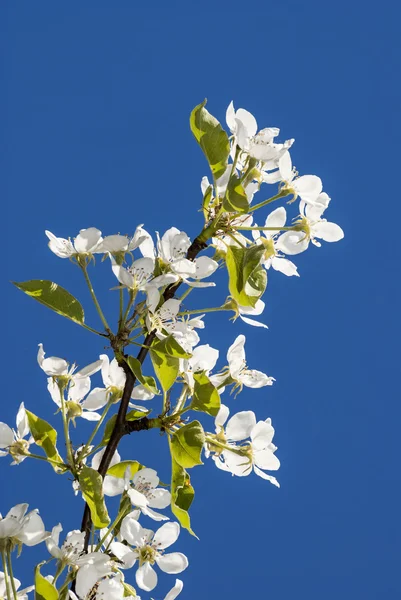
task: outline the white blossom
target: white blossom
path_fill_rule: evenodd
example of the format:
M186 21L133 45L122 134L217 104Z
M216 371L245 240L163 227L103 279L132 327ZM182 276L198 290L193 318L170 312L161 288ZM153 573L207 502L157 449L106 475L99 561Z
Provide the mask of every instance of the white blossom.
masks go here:
M291 156L289 152L285 152L279 161L279 170L281 178L284 183L284 189L293 194L294 196L294 200L299 196L303 201L311 204L315 203L323 188L321 179L314 175L304 175L298 178L292 166Z
M274 434L274 429L271 424L271 419L257 422L255 415L252 411L242 411L236 414L228 420L225 430L224 426L229 415L229 408L222 404L220 410L215 420L217 436L219 441L223 441L233 449L227 448L213 456L215 464L221 469L226 470L237 476L247 476L253 471L262 478L279 487L277 480L263 471L267 470L274 471L279 469L280 463L274 452L278 449L272 442ZM237 442L243 442L250 438L247 444L238 447Z
M49 552L53 557L62 562L69 565L76 565L78 560L84 549L85 533L78 530L69 531L62 545L59 547L59 538L60 534L63 529L60 523L52 529L51 535L46 540L46 545Z
M38 513L37 509L30 511L27 515L28 504L23 503L15 506L8 512L4 518L0 517L0 540L8 539L17 544L24 544L28 546L33 546L38 544L47 539L50 533L45 531L44 523Z
M294 141L293 139L288 140L283 144L274 143L274 138L278 136L280 132L279 128L271 127L263 129L258 132L257 122L254 116L249 112L241 108L235 111L232 101L227 109L226 118L227 124L230 130L234 135L237 143L240 148L250 156L264 163L269 162L278 161L283 154L291 147Z
M239 335L228 350L227 355L230 376L240 387L244 386L252 388L258 388L274 384L272 383L276 380L257 370L247 368L245 352L244 347L246 339L244 335Z
M280 236L277 242L277 249L287 254L292 255L298 254L306 250L311 242L319 248L322 244L317 240L321 239L327 242L334 242L339 241L344 238L344 233L340 226L326 220L321 217L330 200L327 195L322 193L317 200L316 206L312 206L303 202L300 203L300 218L296 223L303 226L303 231L289 231Z
M24 405L24 403L21 403L16 417L16 428L15 430L9 427L6 423L0 422L0 456L5 456L9 453L13 458L12 466L13 465L21 463L27 457L20 453L29 451L29 447L34 441L30 433L28 421ZM28 439L24 438L29 435Z
M288 276L299 276L296 265L283 256L278 249L279 232L266 230L260 231L256 230L251 232L255 240L259 243L263 243L266 249L262 265L267 269L271 268ZM273 227L279 230L285 226L286 220L286 211L284 207L279 207L270 213L266 219L265 223L265 227Z
M132 568L138 560L139 566L136 572L136 581L138 586L145 591L151 591L157 586L158 576L152 565L156 563L163 572L173 574L179 574L188 567L188 559L184 554L176 552L164 554L164 550L176 541L180 532L180 528L177 522L168 522L161 526L156 533L150 530L142 528L138 521L129 515L123 519L121 526L121 536L130 546L125 545L120 542L113 542L110 547L111 551L121 562L120 568Z
M77 255L90 255L99 251L102 241L101 231L93 227L81 230L73 242L69 239L59 238L49 231L45 231L46 235L49 239L49 247L51 251L61 258L70 258Z

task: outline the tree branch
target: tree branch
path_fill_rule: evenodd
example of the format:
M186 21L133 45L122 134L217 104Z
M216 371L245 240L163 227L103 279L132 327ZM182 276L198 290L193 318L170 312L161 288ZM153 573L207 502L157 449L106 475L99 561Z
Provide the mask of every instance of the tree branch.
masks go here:
M131 396L136 380L135 376L127 364L125 360L121 360L120 365L124 370L126 375L125 385L119 407L115 424L98 469L99 474L104 478L110 465L113 456L117 448L122 437L134 431L146 430L150 428L150 423L151 419L143 418L136 421L128 422L125 420ZM209 226L193 241L187 252L186 256L188 260L194 260L199 253L208 246L206 242L214 233L213 226ZM85 532L85 540L84 551L87 552L89 544L89 540L92 522L89 506L86 503L83 515L81 526L81 531ZM142 365L147 355L150 347L156 336L156 331L151 331L146 337L143 345L148 347L146 348L142 347L137 356L137 359ZM172 298L181 284L180 280L179 282L168 286L163 295L163 303Z

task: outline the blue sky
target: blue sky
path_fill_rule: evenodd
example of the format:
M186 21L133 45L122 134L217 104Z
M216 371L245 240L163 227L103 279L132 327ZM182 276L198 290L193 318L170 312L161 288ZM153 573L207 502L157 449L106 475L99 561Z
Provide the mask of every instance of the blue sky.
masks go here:
M209 109L222 121L230 99L254 113L260 126L280 126L283 138L294 137L293 160L300 172L319 174L332 200L327 216L342 225L347 237L340 243L315 248L296 258L301 278L272 273L265 297L267 332L209 317L202 341L220 348L222 358L236 335L246 333L248 362L278 379L272 388L245 392L231 403L232 410L254 409L260 419L272 416L278 446L280 491L257 477L231 478L209 463L191 473L197 494L191 514L200 542L183 532L176 549L188 553L191 565L184 575L184 598L273 597L277 600L396 599L400 594L400 507L399 440L400 413L399 350L400 322L399 243L400 202L398 198L400 70L399 8L395 3L289 2L244 5L238 1L199 4L111 2L56 3L46 0L1 5L4 54L0 108L5 126L6 149L2 155L7 258L2 283L5 325L2 421L13 423L19 402L56 424L45 378L36 363L37 343L43 342L48 353L85 365L105 350L100 340L28 299L10 285L8 280L51 279L71 290L87 307L87 322L96 323L83 282L72 265L48 252L44 230L72 237L82 228L96 226L106 233L132 233L138 223L162 232L173 224L194 237L201 227L199 182L208 167L188 128L188 112L207 96ZM11 469L3 457L0 467L3 484L0 511L23 500L40 509L48 528L61 521L66 530L79 527L83 501L72 496L68 479L54 476L45 465L26 462ZM124 439L122 455L157 467L163 480L170 477L166 441L154 432ZM117 301L108 263L98 264L93 277L108 314L113 316ZM45 546L25 551L15 566L16 575L29 585L32 565L47 557ZM214 293L200 292L197 306L210 305L225 296L224 280ZM162 599L173 578L165 576L153 596ZM84 427L77 431L77 442L87 434Z

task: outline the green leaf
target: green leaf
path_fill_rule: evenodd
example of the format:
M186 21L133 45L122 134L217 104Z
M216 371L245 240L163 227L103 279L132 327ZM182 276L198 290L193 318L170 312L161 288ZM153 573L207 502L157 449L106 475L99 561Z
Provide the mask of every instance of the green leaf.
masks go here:
M203 464L201 460L201 454L205 440L205 435L202 426L199 421L194 421L181 428L172 435L171 442L171 449L173 457L179 465L185 468L191 468L197 465Z
M115 414L108 420L105 426L102 441L101 439L100 445L103 446L107 445L109 441L115 425L117 415ZM143 411L133 410L128 412L125 418L126 420L131 421L138 420L148 415L152 410Z
M249 208L249 202L245 191L237 175L233 174L230 179L223 202L223 207L225 211L230 212L235 212L244 213L248 212Z
M181 467L172 457L171 499L171 510L181 524L181 526L188 530L191 534L197 537L191 528L191 523L188 511L193 501L195 492L193 487L190 482L190 477L183 467Z
M38 446L42 447L48 459L63 464L63 459L59 454L56 446L57 438L57 431L47 422L38 417L30 411L26 410L26 413L30 430L35 442ZM54 470L58 473L65 472L67 469L56 465L52 463L50 463Z
M31 280L23 282L13 282L15 286L36 300L63 316L79 324L84 324L84 311L82 306L78 300L66 290L57 284L47 280Z
M160 354L164 354L172 357L189 359L192 355L190 353L186 352L173 336L169 334L164 340L158 340L152 344L152 350L156 351Z
M164 392L167 392L175 382L179 371L179 358L190 358L191 354L186 352L175 339L172 335L171 335L162 340L157 340L152 346L150 352L152 362L155 372Z
M159 390L157 388L156 383L154 378L150 376L143 376L142 371L141 364L139 360L129 355L126 360L130 368L134 374L136 378L147 390L156 395L159 394Z
M164 392L167 392L175 382L179 372L179 359L165 354L161 354L155 350L150 350L150 354L154 370Z
M239 305L254 307L264 291L267 283L267 276L264 269L260 266L260 262L264 253L264 246L256 244L248 248L236 247L231 245L227 247L226 262L229 278L229 288L231 296L236 300Z
M46 578L42 576L40 572L40 567L45 563L43 562L36 566L35 571L35 600L58 600L59 596L57 589L55 588L53 584L49 582Z
M84 466L79 475L79 484L84 498L90 508L92 520L95 528L105 528L110 522L110 520L105 503L102 489L103 483L103 478L98 472L91 468Z
M135 473L144 468L138 461L121 461L108 469L107 474L116 477L120 478L124 478L127 468L130 468L131 478L135 475Z
M194 381L194 389L193 398L190 407L191 409L203 412L215 417L220 409L220 397L218 391L204 372L193 373Z
M202 149L205 155L215 179L217 179L224 174L227 164L230 151L230 145L228 135L223 129L218 120L214 117L204 108L207 101L205 100L193 109L190 116L190 127L192 132Z

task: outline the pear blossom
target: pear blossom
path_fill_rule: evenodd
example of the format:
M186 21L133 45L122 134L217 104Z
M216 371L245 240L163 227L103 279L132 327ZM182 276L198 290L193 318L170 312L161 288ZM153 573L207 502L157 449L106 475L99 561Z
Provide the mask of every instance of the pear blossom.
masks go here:
M132 505L140 509L142 513L157 521L162 521L169 519L152 508L162 509L166 508L170 505L171 499L171 495L169 491L162 488L158 488L159 482L159 478L156 471L150 468L143 468L133 475L132 483L127 492L131 500Z
M62 377L68 380L72 380L74 385L77 379L91 376L100 370L102 363L98 360L90 364L76 372L76 366L74 363L69 370L69 363L64 359L56 357L51 357L45 358L45 354L42 342L38 346L37 360L39 365L46 374L51 377Z
M125 545L120 542L113 542L110 547L113 554L121 561L120 568L124 569L133 567L135 563L139 560L139 567L136 572L136 584L145 591L151 591L157 586L158 576L152 565L157 564L163 572L173 574L179 574L188 567L188 559L184 554L176 552L164 554L164 550L176 541L180 532L180 525L175 522L167 522L159 528L156 533L150 530L142 528L138 521L129 515L123 519L120 532L123 539L127 541L129 546Z
M277 249L287 254L294 255L302 252L306 250L311 242L316 246L320 248L321 244L317 239L321 239L327 242L334 242L339 241L344 237L344 233L340 226L327 220L322 218L323 213L330 200L326 194L320 194L317 200L316 206L312 206L303 202L300 203L300 218L296 223L303 226L303 231L289 231L280 236L277 242Z
M225 430L224 426L229 415L229 408L222 404L220 410L215 420L217 439L226 443L226 448L220 453L216 453L213 457L214 462L220 469L229 471L235 476L247 476L253 471L262 478L279 487L277 480L263 471L267 470L274 471L279 469L280 465L278 458L274 454L277 448L272 442L274 431L270 418L265 421L256 421L256 415L251 411L242 411L236 414L228 420ZM251 440L243 446L238 446L237 442L243 442L249 438Z
M227 351L227 358L229 365L229 373L232 378L240 387L244 386L252 388L258 388L274 384L272 383L276 380L257 370L248 369L246 363L246 359L244 347L246 339L244 335L239 335Z
M28 593L34 590L34 586L30 586L18 591L19 587L20 587L21 583L17 578L14 578L14 586L17 591L17 598L20 600L28 600ZM4 572L0 571L0 600L12 600L7 595L7 590L5 576ZM10 574L8 578L10 581Z
M214 287L216 283L210 282L203 282L201 280L210 276L218 269L218 262L207 256L202 256L191 261L185 258L176 261L172 266L174 273L178 275L189 287Z
M45 531L45 527L37 509L30 511L27 515L28 504L24 503L15 506L8 512L4 518L0 517L0 540L8 539L17 544L24 544L28 546L33 546L38 544L47 539L50 533Z
M116 402L121 399L125 385L126 375L123 369L115 358L110 361L109 357L105 354L99 356L101 368L101 374L104 387L96 387L90 392L83 406L88 410L95 410L104 406L108 401L112 401ZM154 394L145 388L140 384L134 388L130 398L136 399L147 400L153 398Z
M45 232L49 240L49 247L51 251L61 258L70 258L77 255L90 255L97 252L103 240L101 231L93 227L81 230L75 239L73 244L70 239L58 238L51 232L47 230Z
M299 276L296 265L281 255L277 248L277 241L279 238L279 232L266 230L260 231L256 230L251 232L255 240L259 243L263 243L266 249L265 258L262 264L267 270L271 267L275 270L280 272L288 276ZM283 228L286 222L286 211L284 207L279 207L270 213L266 219L265 223L265 227L274 227L278 229Z
M196 346L192 352L192 356L188 359L180 359L180 368L184 378L192 391L194 383L193 373L204 371L208 375L215 366L219 356L219 351L208 344Z
M142 225L139 225L136 229L134 235L131 237L124 235L117 234L104 237L97 247L96 253L102 253L119 254L133 251L137 248L145 241L145 237L142 233Z
M140 245L140 249L145 259L152 260L157 256L163 265L170 269L172 273L164 273L154 280L150 282L149 286L155 287L155 280L158 287L175 282L180 278L192 287L209 287L216 284L209 282L202 282L201 280L213 274L218 267L218 263L209 257L203 256L191 261L186 258L187 252L191 244L190 240L186 233L173 227L165 232L161 238L157 231L157 252L150 235L146 232L147 236L146 241ZM153 289L153 296L151 302L148 299L148 307L151 303L154 312L159 300ZM155 304L155 297L157 301Z
M153 273L155 268L155 261L151 258L140 258L132 262L131 266L127 268L117 263L113 256L111 256L112 271L120 283L125 287L132 290L144 290L146 286L153 277Z
M10 464L15 465L21 463L26 457L23 453L27 452L30 445L35 442L32 436L27 439L24 438L30 434L30 430L24 404L25 403L21 403L16 418L16 430L11 429L7 424L0 422L0 457L9 454L13 457L14 461Z
M305 175L298 177L292 166L291 156L289 152L285 152L279 161L279 170L281 178L284 183L283 189L294 195L293 201L299 196L303 201L313 205L322 191L323 187L321 179L314 175Z
M150 310L146 317L146 323L148 331L156 330L156 334L159 339L164 339L166 331L167 335L174 333L175 327L180 306L180 300L172 298L164 302L153 314Z
M69 416L75 424L75 418L80 417L89 421L100 421L101 415L96 411L104 407L108 398L96 393L96 388L84 399L91 387L91 382L89 377L79 377L71 380L66 390L67 396L65 400L65 405ZM62 405L59 387L53 378L49 377L47 381L48 383L47 388L55 404L61 409Z
M59 538L60 534L63 529L60 523L52 529L51 535L46 540L46 545L49 552L53 557L65 564L71 565L75 565L77 561L84 549L85 533L78 530L69 531L62 545L59 547Z
M293 139L288 140L282 144L273 143L274 138L278 136L280 132L279 128L271 127L263 129L258 132L257 122L254 116L249 112L241 108L235 111L232 101L227 109L226 116L226 121L230 130L234 135L237 143L240 148L250 156L261 162L274 161L278 161L283 154L291 147L294 141Z

